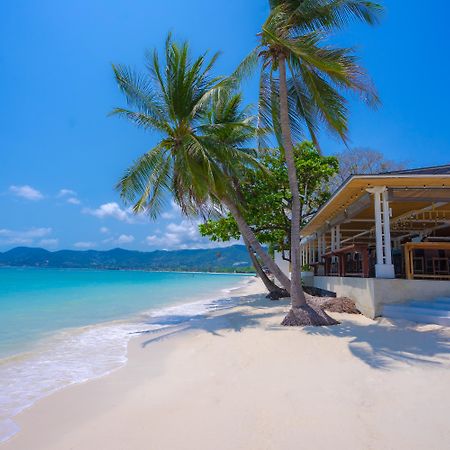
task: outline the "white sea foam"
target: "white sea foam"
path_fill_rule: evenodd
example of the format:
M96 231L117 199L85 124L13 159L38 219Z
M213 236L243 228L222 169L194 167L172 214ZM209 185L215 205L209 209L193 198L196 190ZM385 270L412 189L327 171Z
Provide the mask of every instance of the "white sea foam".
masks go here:
M19 428L12 418L40 399L64 387L103 376L123 366L127 360L127 345L131 337L143 331L156 330L186 322L212 311L230 308L242 302L251 302L254 298L244 298L235 296L216 299L206 299L148 311L132 321L125 322L119 321L76 329L64 330L39 343L32 353L24 354L0 360L0 442L5 441L18 432ZM236 289L229 289L229 294Z

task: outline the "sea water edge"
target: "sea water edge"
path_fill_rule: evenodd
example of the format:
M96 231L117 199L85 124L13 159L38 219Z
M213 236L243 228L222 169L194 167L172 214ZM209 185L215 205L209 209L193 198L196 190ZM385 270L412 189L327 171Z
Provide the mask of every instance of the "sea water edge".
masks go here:
M40 399L68 386L104 376L122 367L127 361L127 348L129 340L140 333L155 331L189 321L210 311L233 307L240 302L240 297L232 298L232 292L251 282L252 275L222 274L175 272L181 275L199 275L197 292L187 297L170 299L165 299L164 304L153 305L111 320L55 330L41 337L28 351L16 353L0 359L0 442L6 441L19 431L19 427L14 421L14 417ZM206 279L201 277L224 277L227 283L203 289L200 282ZM71 269L55 270L56 273L70 273ZM104 273L105 271L95 270L89 273ZM152 272L157 274L161 273L174 274L169 272ZM120 271L133 273L140 271ZM44 271L53 269L37 269ZM80 271L86 273L90 269ZM115 273L119 271L107 271Z

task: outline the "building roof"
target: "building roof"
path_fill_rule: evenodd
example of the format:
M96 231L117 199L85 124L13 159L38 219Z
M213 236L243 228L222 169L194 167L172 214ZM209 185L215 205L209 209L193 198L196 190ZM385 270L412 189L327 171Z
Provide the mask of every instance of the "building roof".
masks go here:
M411 188L410 192L416 196L418 191L428 191L445 188L443 189L445 201L450 202L450 196L447 191L450 187L450 165L432 167L391 172L369 175L353 175L348 179L336 190L332 196L317 212L306 226L302 230L301 235L306 237L328 226L331 226L351 215L352 207L354 210L356 204L364 202L368 198L367 189L376 186L384 186L398 190L406 191ZM416 202L418 207L424 202L418 198ZM409 201L407 207L413 209L414 205ZM399 207L405 202L399 201ZM437 195L434 191L433 196Z
M408 169L396 171L385 172L382 174L400 174L423 175L431 175L450 174L450 164L446 164L448 165L434 166L422 168Z

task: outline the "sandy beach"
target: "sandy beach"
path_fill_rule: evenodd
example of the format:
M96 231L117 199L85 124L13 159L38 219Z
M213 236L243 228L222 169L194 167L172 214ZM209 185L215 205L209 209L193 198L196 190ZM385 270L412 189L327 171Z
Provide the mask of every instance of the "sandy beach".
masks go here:
M66 388L40 401L15 418L22 430L0 448L7 450L41 450L108 449L112 450L243 449L249 450L302 449L446 449L450 440L450 334L448 329L435 326L417 326L407 322L394 324L385 320L372 321L362 316L333 314L342 324L327 328L284 328L278 326L288 307L288 301L270 302L260 295L256 302L217 312L163 331L143 333L130 341L126 366L102 378ZM262 289L254 282L244 293L254 295Z

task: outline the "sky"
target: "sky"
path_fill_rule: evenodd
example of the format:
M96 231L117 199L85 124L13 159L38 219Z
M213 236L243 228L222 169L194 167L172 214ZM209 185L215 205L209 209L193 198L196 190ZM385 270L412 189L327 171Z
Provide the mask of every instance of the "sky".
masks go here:
M145 49L160 48L170 30L178 40L189 40L195 53L221 51L216 73L229 74L256 43L256 35L268 11L267 0L230 0L226 2L169 0L158 2L147 0L79 0L75 2L52 0L2 0L0 4L0 252L19 245L43 247L49 249L106 249L118 247L148 251L158 249L201 248L216 245L199 236L196 223L182 218L177 208L169 201L163 215L155 221L133 216L121 201L113 186L131 162L155 144L156 136L133 127L129 122L107 116L113 107L126 105L112 76L111 63L123 63L142 70ZM450 163L450 128L448 121L450 56L450 31L447 20L450 8L445 0L436 0L431 7L421 0L385 0L386 13L379 27L355 25L333 37L337 43L354 47L377 87L383 104L376 110L371 110L354 99L350 100L350 146L377 149L391 159L405 162L410 168ZM322 149L327 155L342 150L343 144L323 132L321 137ZM247 102L256 101L256 81L251 81L243 88Z

